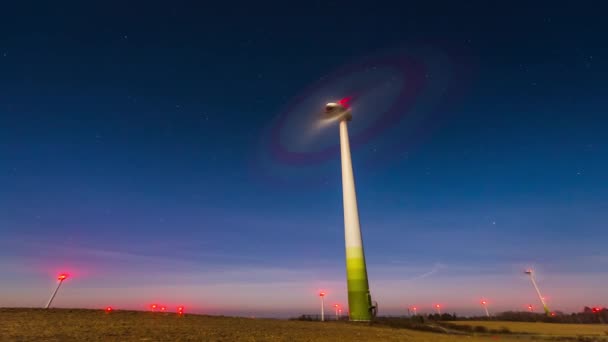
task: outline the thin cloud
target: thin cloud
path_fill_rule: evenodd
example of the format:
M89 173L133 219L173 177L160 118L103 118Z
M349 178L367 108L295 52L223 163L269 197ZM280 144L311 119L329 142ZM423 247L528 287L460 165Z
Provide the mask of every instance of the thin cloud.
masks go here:
M439 263L435 263L431 270L428 271L424 273L405 280L409 281L413 281L423 279L431 276L437 273L441 270L447 268L447 266L443 264Z

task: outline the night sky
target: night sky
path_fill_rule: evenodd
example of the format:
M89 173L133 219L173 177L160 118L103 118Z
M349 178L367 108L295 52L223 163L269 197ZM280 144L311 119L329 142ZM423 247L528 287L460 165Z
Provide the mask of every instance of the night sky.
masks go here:
M586 305L608 305L608 229L608 119L607 6L602 2L584 1L557 7L555 2L509 2L502 5L471 1L425 4L348 1L180 3L84 2L64 8L54 1L32 5L4 4L0 16L0 306L44 306L59 271L71 274L55 301L57 307L104 307L143 309L152 302L186 306L188 310L208 313L281 317L318 311L317 290L326 290L328 304L347 304L339 153L329 153L324 160L305 159L297 166L275 156L272 135L282 117L298 117L290 103L313 93L327 81L330 88L343 81L338 71L381 60L383 56L426 50L415 55L423 64L442 54L434 74L417 70L427 86L406 95L426 103L415 115L403 106L394 110L401 121L354 146L353 160L371 291L383 314L404 314L408 306L416 305L420 314L439 302L448 313L481 314L480 299L487 299L490 310L524 310L530 303L540 309L536 294L522 270L532 266L551 309L576 312ZM286 149L300 141L297 127L281 134ZM325 128L329 145L338 145L338 127ZM353 130L364 121L365 110L354 111ZM450 87L439 86L441 77L451 79Z

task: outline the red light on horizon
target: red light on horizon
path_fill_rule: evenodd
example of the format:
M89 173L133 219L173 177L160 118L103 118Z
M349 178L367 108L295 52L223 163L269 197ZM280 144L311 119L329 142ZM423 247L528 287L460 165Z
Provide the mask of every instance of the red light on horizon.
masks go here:
M182 315L184 312L184 306L179 306L178 305L177 310L178 315Z
M434 306L437 308L440 308L440 305L438 304Z
M166 312L166 307L165 306L161 306L160 309L160 310L164 312L165 310Z
M151 304L150 306L152 310L156 310L158 306L156 305L158 304Z
M105 308L105 312L108 313L112 312L113 310L114 309L110 306L109 306Z
M65 273L62 273L58 275L57 279L60 281L62 281L68 278L69 276L69 275Z
M319 295L321 297L323 297L327 294L324 292L320 292Z
M482 301L481 302L482 305L486 305L488 303L484 300Z

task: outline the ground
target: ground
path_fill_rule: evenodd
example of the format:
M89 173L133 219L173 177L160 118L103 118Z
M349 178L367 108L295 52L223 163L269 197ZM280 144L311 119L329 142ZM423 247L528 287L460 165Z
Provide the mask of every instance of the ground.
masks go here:
M458 321L452 323L459 324L464 324L474 326L483 326L489 329L499 329L504 326L514 333L530 333L539 335L558 336L605 336L608 342L608 325L600 324L561 324L534 322L530 323L526 322L512 322L490 321Z
M515 336L490 334L481 336L451 335L344 322L312 322L224 317L186 314L182 317L173 314L127 311L115 311L108 314L101 310L63 309L0 309L0 341L412 341L416 342L429 341L445 342L452 341L528 341L537 340L532 336ZM499 322L500 326L509 326L514 323ZM556 327L565 325L551 324ZM602 342L604 337L599 337Z

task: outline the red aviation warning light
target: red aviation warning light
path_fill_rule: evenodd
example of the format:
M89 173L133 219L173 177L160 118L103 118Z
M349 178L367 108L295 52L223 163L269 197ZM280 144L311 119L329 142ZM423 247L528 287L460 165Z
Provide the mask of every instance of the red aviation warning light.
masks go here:
M178 306L177 309L177 314L181 316L182 315L184 314L184 306Z
M349 108L350 106L350 102L352 98L352 96L348 96L338 101L338 103L344 107L345 108Z
M61 273L63 274L59 274L57 278L59 281L63 281L69 277L69 275L65 273Z
M160 309L161 312L166 312L166 308L167 309L165 306L161 306Z
M110 313L114 310L113 309L111 306L109 306L105 308L105 312L109 314Z
M151 304L150 307L152 310L153 311L155 311L158 307L158 305L156 304Z
M321 297L323 297L327 294L324 292L320 292L319 295Z

